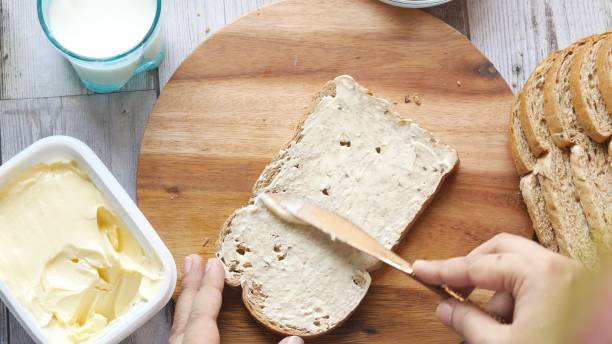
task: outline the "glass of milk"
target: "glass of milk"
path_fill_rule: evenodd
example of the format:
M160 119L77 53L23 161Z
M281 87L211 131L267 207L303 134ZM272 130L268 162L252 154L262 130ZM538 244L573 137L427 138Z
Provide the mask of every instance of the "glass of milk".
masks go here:
M163 43L159 34L161 7L161 0L37 0L38 14L41 25L49 40L70 62L78 74L83 84L90 90L101 93L117 91L127 83L133 75L158 67L163 57Z

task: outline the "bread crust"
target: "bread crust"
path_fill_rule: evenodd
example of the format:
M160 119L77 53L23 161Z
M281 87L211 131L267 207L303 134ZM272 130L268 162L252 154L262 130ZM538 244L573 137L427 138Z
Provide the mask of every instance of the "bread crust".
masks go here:
M534 87L538 87L533 83L535 83L546 74L559 55L559 52L555 52L547 57L535 70L531 75L519 95L519 99L520 103L519 108L519 116L527 141L532 152L536 158L539 157L548 151L548 138L538 134L539 119L532 119L533 115L530 111L529 106L529 98L530 90ZM547 134L548 136L548 130L546 127Z
M605 146L591 141L587 136L579 139L577 144L571 148L570 161L575 188L579 196L589 227L592 238L598 246L606 251L612 250L612 238L609 233L612 228L612 214L608 213L609 209L610 195L610 188L612 188L612 179L609 156Z
M612 47L612 34L609 32L598 53L597 60L597 71L599 82L599 88L609 113L612 113L612 63L609 58Z
M571 45L562 51L560 55L553 64L551 68L545 76L544 95L544 113L546 120L553 142L558 146L562 148L568 147L574 144L574 138L577 133L567 132L567 128L564 128L561 110L557 97L557 92L556 87L560 81L559 74L561 67L567 58L570 58L572 54L576 54L588 41L595 36L589 36Z
M519 126L520 132L515 131L515 122L520 121L518 112L519 103L518 96L514 103L510 114L509 133L509 142L512 158L515 164L516 169L519 176L525 175L529 173L533 170L535 163L535 158L531 152L532 151L523 152L519 140L525 140L525 134Z
M612 131L601 128L590 115L586 99L581 83L581 72L585 57L587 56L597 41L602 38L602 35L597 35L590 38L582 49L578 53L572 64L570 72L570 88L573 105L576 111L577 117L581 125L587 134L595 141L599 143L603 143L609 138L612 133Z
M544 157L539 160L535 170L538 177L545 203L546 211L553 228L561 252L566 252L573 258L583 263L588 269L595 270L599 264L599 258L596 246L590 237L590 230L588 226L585 213L579 201L570 163L570 153L551 145L551 151Z
M546 210L542 193L537 176L533 173L521 177L520 188L522 196L532 222L532 226L538 238L541 245L554 252L560 252L559 247L556 236ZM567 252L561 252L563 254L567 255Z
M269 186L282 167L282 163L289 149L293 145L301 140L304 123L309 116L315 111L316 107L324 97L336 97L336 85L334 80L330 80L324 84L322 88L313 98L308 109L296 127L293 137L284 145L265 168L253 187L251 196L249 200L249 204L253 204L257 194L260 190ZM305 338L316 338L332 331L343 324L355 311L358 307L360 303L343 319L324 331L315 333L296 328L289 330L280 326L266 317L250 302L251 298L248 286L241 285L240 278L235 276L232 278L226 274L226 283L231 287L242 287L242 297L244 305L254 318L262 325L275 333L284 336L299 336ZM421 208L412 221L408 224L398 240L393 244L392 250L402 241L409 229L418 219L439 191L446 178L457 170L459 165L459 158L456 163L449 171L445 172L432 195L423 204ZM224 238L231 232L231 224L239 209L230 216L222 226L220 230L220 235L216 245L217 257L223 261L219 254ZM387 113L400 119L400 115L394 112L390 111ZM381 266L381 263L373 266L371 270ZM425 130L429 135L433 138L430 132ZM372 93L368 92L372 97Z
M266 166L254 186L249 201L249 205L254 202L256 193L270 183L280 170L280 166L278 162L283 159L287 151L292 145L300 140L304 122L309 115L313 113L316 106L323 97L336 95L335 82L332 80L325 83L321 90L314 95L308 109L296 127L293 137L286 143L281 148L277 154L273 157L271 162ZM226 274L225 282L229 286L233 288L241 287L242 301L249 313L255 318L257 322L273 332L282 336L299 336L305 338L315 338L325 334L331 331L339 326L350 317L356 308L347 317L324 332L314 334L308 331L304 331L300 329L294 329L290 332L276 324L263 315L250 303L249 287L241 285L239 276L235 275L231 277ZM231 224L240 209L237 209L225 222L221 227L219 237L216 244L217 257L223 261L224 265L223 258L219 254L224 238L231 232Z

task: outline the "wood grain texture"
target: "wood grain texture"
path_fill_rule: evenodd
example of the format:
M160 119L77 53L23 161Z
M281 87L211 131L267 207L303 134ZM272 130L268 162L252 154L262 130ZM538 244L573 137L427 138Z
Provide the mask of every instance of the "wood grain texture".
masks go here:
M468 14L470 21L471 40L493 63L516 92L520 89L536 66L550 53L588 35L608 30L612 27L612 1L536 0L509 0L505 1L467 0Z
M8 310L4 305L0 303L0 344L8 344L9 342L9 332L8 328L9 322L9 314Z
M439 6L424 9L424 11L440 19L470 39L469 21L468 17L467 0L455 0Z
M160 89L163 88L174 72L186 57L205 39L213 34L226 24L232 22L239 17L274 0L206 0L200 1L181 0L177 1L164 1L164 17L163 32L166 44L166 55L159 70Z
M538 62L536 58L523 59L521 55L529 55L530 45L525 43L540 33L540 28L547 26L552 28L552 33L542 36L541 46L548 47L557 45L561 47L576 39L612 27L612 2L605 0L576 1L568 0L526 0L527 6L518 6L519 0L496 1L476 0L456 0L448 4L427 10L442 19L461 32L465 34L463 27L467 28L476 46L485 53L508 82L519 81L517 89ZM44 38L37 22L34 3L12 0L0 0L0 98L36 98L55 94L59 96L85 93L68 64L59 57ZM226 23L226 10L236 18L242 15L237 9L251 9L238 0L175 0L164 2L164 33L166 41L166 57L159 70L160 82L164 84L187 55L204 39L209 37ZM46 113L58 112L53 107L57 100L30 99L30 109L39 101L38 112L30 114L30 119L16 122L14 129L2 131L2 146L24 147L22 135L29 135L33 132L51 132L62 133L60 122ZM127 342L144 343L167 343L172 305L168 305L165 313L160 313L155 323L144 328ZM0 303L0 344L9 343L8 313ZM15 111L14 120L21 111L27 112L27 106L22 103L15 109L15 103L0 101L0 112ZM234 305L238 312L222 313L222 322L231 317L231 326L239 326L242 305L238 301ZM85 132L103 132L108 129L95 121L79 123ZM540 1L548 4L550 10L542 15L531 16L532 3L541 8ZM107 95L108 101L122 107L136 97L118 97ZM133 163L127 163L124 168L115 164L113 172L133 176ZM126 147L112 147L113 150L130 149L140 143L135 135ZM11 343L25 343L24 336L13 336ZM130 82L129 89L138 89L142 81ZM419 341L418 337L412 338L406 337L404 342ZM467 2L467 8L456 8L457 4ZM47 129L36 128L39 120ZM524 28L517 30L519 21ZM133 194L134 187L127 190ZM109 146L117 145L109 141Z
M448 257L464 254L501 230L530 236L529 223L517 190L517 178L508 152L506 132L507 117L513 98L512 93L487 59L461 34L435 18L420 11L402 10L367 0L290 0L263 8L226 27L205 42L184 62L164 89L155 107L143 141L138 171L138 197L140 206L172 251L181 271L184 257L192 252L211 257L220 226L234 209L245 204L254 181L281 145L288 140L315 92L328 80L340 74L348 74L380 96L394 103L395 109L433 131L434 135L458 150L461 161L459 172L448 180L437 197L400 246L398 252L407 259ZM458 339L434 319L435 300L429 293L389 268L376 273L373 290L348 323L319 342L396 342L402 338L419 338L419 342L443 342ZM220 326L224 342L231 342L246 338L252 343L270 343L271 337L248 316L236 293L226 294ZM404 103L404 97L417 93L422 94L422 106Z

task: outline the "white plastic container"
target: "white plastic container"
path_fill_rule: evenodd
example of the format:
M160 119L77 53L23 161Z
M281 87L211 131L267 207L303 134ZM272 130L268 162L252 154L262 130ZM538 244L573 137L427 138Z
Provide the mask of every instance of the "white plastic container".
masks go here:
M37 164L44 163L51 163L63 160L71 160L77 162L81 168L85 170L92 181L127 227L133 234L147 254L156 254L163 267L163 279L155 296L147 302L136 305L128 312L109 325L94 343L117 343L124 339L140 327L164 307L170 299L175 289L177 276L175 263L170 252L143 214L111 173L93 151L84 143L74 138L63 136L53 136L39 140L15 156L0 167L0 187L19 175L25 170ZM31 316L29 310L18 301L0 279L0 297L33 339L38 343L49 343L35 319Z

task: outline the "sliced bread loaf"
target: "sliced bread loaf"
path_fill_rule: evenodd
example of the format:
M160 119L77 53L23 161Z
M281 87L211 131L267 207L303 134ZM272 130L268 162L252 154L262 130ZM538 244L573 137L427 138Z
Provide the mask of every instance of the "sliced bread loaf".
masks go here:
M269 328L286 335L315 336L329 331L347 319L361 301L369 287L371 278L367 270L375 266L373 260L339 242L334 242L312 228L287 223L272 215L256 196L263 192L297 194L342 215L366 230L388 248L395 246L435 194L444 179L458 164L457 154L453 149L439 142L416 124L390 111L390 103L372 96L349 76L341 76L326 85L315 98L309 114L299 126L293 139L283 147L272 163L265 168L254 188L251 204L236 211L222 228L217 254L226 267L226 282L233 286L242 286L243 301L253 316Z
M578 120L585 131L594 141L602 143L608 139L612 133L612 116L608 110L599 87L599 79L597 71L597 58L599 50L604 44L606 35L602 35L588 40L584 49L581 49L572 63L570 73L570 88L572 100L577 116Z
M570 68L574 59L587 43L588 39L584 39L566 48L555 62L545 77L544 96L544 112L546 120L553 142L560 147L564 148L573 144L574 138L578 132L582 130L578 124L574 108L572 104L570 89Z
M557 243L557 240L545 207L545 203L537 176L533 172L522 177L520 181L520 187L521 193L531 219L534 230L541 245L555 252L559 252L559 247Z
M584 211L578 197L573 180L569 156L569 152L563 151L555 145L551 145L548 154L538 160L535 168L542 190L547 212L554 230L560 250L566 253L571 257L583 263L587 268L594 269L598 266L599 260L596 246L591 238Z
M519 119L519 103L517 98L514 104L510 115L509 136L511 154L515 164L518 174L522 176L532 171L536 160L529 147Z
M594 142L587 137L583 137L578 139L576 144L571 148L570 160L572 169L573 179L590 228L591 233L596 243L607 250L612 250L612 173L611 158L607 151L606 146Z
M549 70L553 65L558 57L559 53L553 53L546 58L534 71L523 88L519 95L520 106L519 109L519 115L522 127L529 145L533 154L538 157L547 151L551 141L544 113L544 91L545 77Z
M602 94L602 96L607 107L608 111L612 113L612 33L608 33L608 35L601 44L597 58L597 75L599 82L599 88Z

